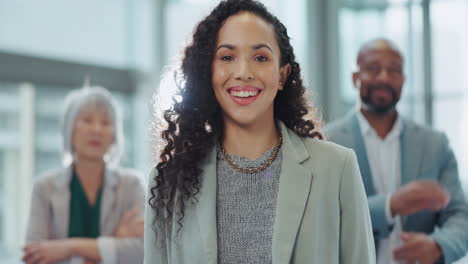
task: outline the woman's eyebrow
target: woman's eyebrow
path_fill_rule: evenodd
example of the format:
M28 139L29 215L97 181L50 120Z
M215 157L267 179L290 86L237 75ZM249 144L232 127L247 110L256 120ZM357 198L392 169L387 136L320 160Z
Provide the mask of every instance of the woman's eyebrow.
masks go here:
M230 44L220 44L217 48L216 50L218 50L222 48L226 48L232 50L234 50L236 47L234 45Z
M266 44L262 43L260 43L252 46L252 49L257 50L262 48L266 48L272 52L273 52L272 48ZM236 46L231 44L220 44L217 48L216 50L218 50L222 48L226 48L230 50L235 50L236 48Z
M254 45L253 44L252 49L256 50L258 49L265 48L269 49L273 54L273 51L271 47L266 44L262 43L258 44Z

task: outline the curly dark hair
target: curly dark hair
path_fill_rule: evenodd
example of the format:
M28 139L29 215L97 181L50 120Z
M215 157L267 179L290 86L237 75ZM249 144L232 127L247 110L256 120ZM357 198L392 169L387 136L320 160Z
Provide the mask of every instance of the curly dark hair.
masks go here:
M309 117L313 115L312 109L308 104L300 74L300 67L295 58L286 27L259 2L252 0L224 0L203 20L199 23L194 32L192 43L185 48L184 55L180 69L183 79L178 88L178 96L181 100L174 100L174 105L164 112L164 119L168 127L160 133L165 145L159 156L160 161L156 166L157 173L154 178L154 185L150 188L151 196L148 201L155 214L152 225L155 231L176 215L178 224L181 229L185 210L189 202L196 203L201 184L200 176L202 172L201 163L221 138L223 134L223 120L221 108L215 97L212 85L212 71L211 66L214 55L218 32L227 18L240 12L245 11L253 13L273 25L279 46L281 55L280 67L290 63L291 71L285 83L283 90L278 92L274 101L274 116L276 120L280 120L290 129L302 137L316 138L323 139L314 120Z

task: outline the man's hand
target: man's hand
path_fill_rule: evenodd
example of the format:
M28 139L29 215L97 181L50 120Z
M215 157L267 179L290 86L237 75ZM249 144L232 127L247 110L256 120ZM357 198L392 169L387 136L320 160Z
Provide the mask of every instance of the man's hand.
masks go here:
M441 257L442 251L439 245L431 238L427 235L423 233L402 232L400 236L402 241L403 241L403 245L393 251L393 255L394 259L403 263L433 264Z
M390 199L390 207L392 216L399 215L407 215L415 213L422 210L426 210L437 211L447 206L450 199L448 194L440 185L433 181L427 180L419 180L417 181L413 181L405 185L392 195Z
M121 238L134 237L138 237L143 236L144 232L144 220L143 216L138 216L139 212L137 208L133 208L125 213L121 220L119 225L117 229L114 234L115 237Z
M38 242L33 242L25 246L23 250L24 251L24 255L22 259L26 264L45 264L54 263L65 259L71 257L73 243L71 240L66 239L62 240L50 240Z

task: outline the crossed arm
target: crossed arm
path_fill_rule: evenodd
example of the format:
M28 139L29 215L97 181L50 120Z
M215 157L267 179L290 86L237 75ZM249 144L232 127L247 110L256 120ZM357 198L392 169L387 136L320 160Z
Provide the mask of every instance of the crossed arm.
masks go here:
M37 263L43 264L54 263L63 260L77 257L82 259L79 263L83 262L88 263L127 263L126 258L130 258L136 254L127 254L129 251L136 252L143 249L143 235L144 221L141 210L144 204L144 195L142 186L127 186L130 187L135 187L136 194L133 198L133 204L140 207L128 210L121 219L118 227L111 236L102 236L95 239L89 238L76 238L52 239L51 235L52 231L52 218L47 197L48 192L44 187L39 184L34 186L32 198L30 217L26 241L28 242L24 248L23 260L26 264ZM134 259L130 262L139 263L138 259Z

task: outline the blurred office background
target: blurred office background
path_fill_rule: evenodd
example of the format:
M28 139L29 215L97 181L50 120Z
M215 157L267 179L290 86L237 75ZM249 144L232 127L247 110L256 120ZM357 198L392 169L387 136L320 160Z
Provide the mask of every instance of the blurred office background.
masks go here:
M28 214L30 194L33 180L44 171L60 166L61 139L59 121L64 97L69 90L80 87L88 75L92 83L110 89L124 108L126 149L123 165L137 168L147 174L152 164L149 134L152 94L156 91L163 67L172 61L180 49L188 40L194 26L217 2L212 0L87 0L75 1L53 0L0 0L0 263L19 263ZM404 52L407 80L399 108L405 116L447 133L459 161L460 173L464 188L468 190L468 137L463 136L468 124L468 0L262 0L266 5L286 24L310 94L325 120L333 120L340 117L355 105L356 94L351 81L357 49L364 41L381 36L394 40ZM161 91L169 102L172 90Z

